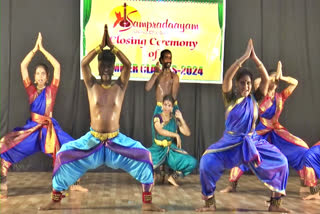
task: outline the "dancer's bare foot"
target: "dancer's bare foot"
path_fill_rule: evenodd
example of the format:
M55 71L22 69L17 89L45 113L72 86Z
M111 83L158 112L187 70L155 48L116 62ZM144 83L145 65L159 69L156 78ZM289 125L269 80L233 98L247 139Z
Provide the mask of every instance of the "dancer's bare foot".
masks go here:
M156 176L156 174L154 174L153 179L153 183L155 186L156 183L156 179L157 181Z
M148 211L161 212L165 212L166 210L161 208L157 206L152 203L143 203L142 206L142 211Z
M6 200L7 198L7 192L5 192L1 191L0 196L1 201L2 200Z
M71 185L70 187L70 191L75 191L84 192L88 192L88 189L81 186L82 185L76 184L78 185Z
M39 207L39 210L52 210L57 209L61 207L61 202L55 202L51 200L47 205Z
M160 173L160 183L163 184L165 183L165 173Z
M301 186L299 190L300 193L310 192L310 187L305 187Z
M206 206L199 208L198 208L194 211L199 212L215 212L216 208L215 205L210 205L212 206Z
M219 191L222 193L227 193L236 192L236 189L231 186L228 186L224 189Z
M271 212L279 212L284 213L288 213L292 212L290 210L283 207L274 205L270 205L268 211Z
M318 193L316 194L311 194L302 198L302 200L320 200L320 194Z
M171 176L169 176L168 181L169 183L176 187L179 187L179 185L177 184L175 179Z
M0 188L1 193L3 191L7 191L8 189L6 181L5 183L1 183Z
M0 199L7 199L7 191L8 189L6 181L5 183L1 183L0 190L1 191L0 194Z

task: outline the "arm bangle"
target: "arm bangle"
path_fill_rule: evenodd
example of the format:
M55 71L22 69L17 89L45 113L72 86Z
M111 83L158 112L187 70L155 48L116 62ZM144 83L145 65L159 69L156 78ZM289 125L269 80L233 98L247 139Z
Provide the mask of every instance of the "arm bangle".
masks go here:
M116 55L119 51L119 50L115 45L111 50L112 53Z
M99 44L95 49L96 54L100 54L102 51L101 46Z

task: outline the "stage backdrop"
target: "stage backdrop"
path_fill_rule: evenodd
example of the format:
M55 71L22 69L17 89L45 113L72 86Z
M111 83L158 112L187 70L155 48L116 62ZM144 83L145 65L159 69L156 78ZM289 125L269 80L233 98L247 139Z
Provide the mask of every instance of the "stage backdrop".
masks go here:
M166 49L170 49L173 54L172 70L179 75L181 82L198 83L222 83L223 56L225 19L224 0L183 1L179 0L148 1L142 0L81 0L81 38L81 58L99 44L100 44L104 29L104 25L108 23L108 27L112 42L125 53L132 63L130 80L149 80L159 59L161 50ZM122 64L116 59L114 78L119 78ZM97 60L91 63L91 68L97 68ZM98 73L97 69L92 69L95 76L98 77Z

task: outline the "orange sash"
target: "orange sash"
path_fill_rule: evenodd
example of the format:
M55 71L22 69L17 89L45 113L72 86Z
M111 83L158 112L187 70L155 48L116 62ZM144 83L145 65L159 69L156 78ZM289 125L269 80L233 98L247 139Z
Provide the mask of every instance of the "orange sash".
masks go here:
M60 148L56 133L52 122L51 118L46 116L31 112L31 116L32 120L36 122L47 126L47 132L45 144L45 153L53 154L53 159L55 159L55 155L56 153Z

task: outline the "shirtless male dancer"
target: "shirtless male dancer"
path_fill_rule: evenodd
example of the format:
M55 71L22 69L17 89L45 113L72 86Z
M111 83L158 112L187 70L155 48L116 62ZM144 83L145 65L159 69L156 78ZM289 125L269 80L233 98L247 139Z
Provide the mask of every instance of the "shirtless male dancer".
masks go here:
M131 63L127 57L117 48L113 44L109 35L107 25L105 25L103 38L101 44L87 54L83 59L81 63L81 67L84 80L87 89L90 109L91 127L89 132L79 139L68 143L63 147L62 146L57 156L54 169L53 182L52 200L47 206L40 208L45 210L59 208L61 199L63 198L61 191L64 191L88 170L96 168L104 164L112 168L116 169L120 168L127 172L142 184L142 211L166 211L152 204L152 197L151 192L153 185L153 166L150 153L141 143L126 136L119 132L119 123L121 110L130 75ZM123 65L120 76L114 83L111 79L114 71L115 57L119 59ZM90 63L98 55L98 68L101 81L97 81L91 72ZM103 50L104 46L108 46L111 50Z

